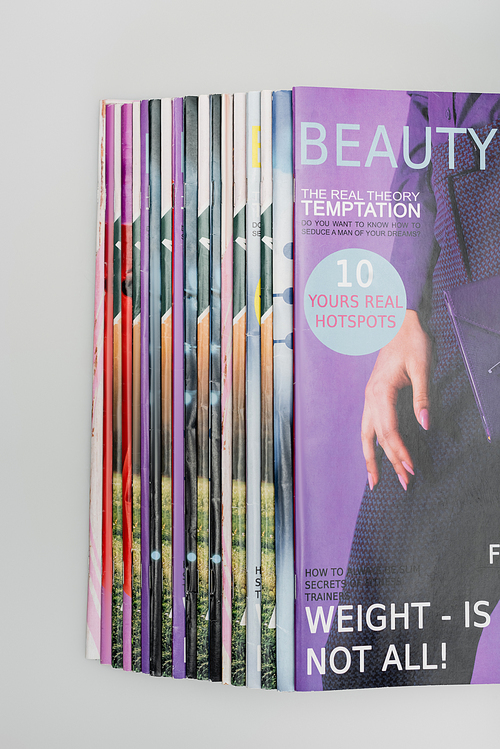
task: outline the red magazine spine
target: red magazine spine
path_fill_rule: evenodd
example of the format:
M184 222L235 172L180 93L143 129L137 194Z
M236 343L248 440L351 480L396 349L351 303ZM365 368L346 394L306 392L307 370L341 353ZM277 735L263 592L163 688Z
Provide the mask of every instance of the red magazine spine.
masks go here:
M111 619L112 597L112 483L113 477L112 454L113 346L113 264L114 242L114 118L115 110L114 105L107 105L106 110L106 213L105 236L105 269L104 273L105 295L104 324L104 381L103 404L103 489L102 512L102 582L101 605L101 663L111 664Z
M122 343L122 499L123 576L123 670L132 670L132 643L131 639L132 617L132 442L132 103L122 105L122 182L121 285Z

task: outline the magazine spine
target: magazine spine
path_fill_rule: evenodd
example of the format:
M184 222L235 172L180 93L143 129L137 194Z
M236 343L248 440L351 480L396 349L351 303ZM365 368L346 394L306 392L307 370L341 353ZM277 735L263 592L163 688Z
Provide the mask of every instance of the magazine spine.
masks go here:
M141 628L142 672L150 674L150 507L149 485L150 481L149 460L149 318L149 101L142 99L140 109L141 141L141 340Z
M140 300L141 288L140 272L141 192L141 162L140 101L135 101L132 106L133 110L132 136L133 140L132 216L132 387L132 670L141 672L141 503L140 499L141 485L141 375L140 368L141 304Z
M197 531L198 612L197 625L197 679L209 679L209 568L208 554L209 548L209 391L210 339L210 100L208 95L201 95L198 100L198 300L197 366L198 376L197 386L198 400L197 430L198 446L197 464L198 474L197 505L198 522Z
M197 448L197 287L198 282L197 249L198 189L197 185L198 113L198 102L195 96L184 97L184 261L185 265L184 282L184 366L185 388L184 400L185 408L185 515L186 623L186 677L196 679L197 671Z
M221 518L221 398L221 285L221 95L215 94L210 96L211 122L211 237L210 300L210 409L209 413L210 445L209 578L210 582L209 627L209 658L210 678L213 682L222 680L222 574L221 563L222 559Z
M113 376L113 266L114 244L114 155L115 105L106 105L106 155L105 159L106 189L105 252L104 288L105 292L103 351L104 355L103 370L104 376L103 399L103 486L102 509L102 583L101 606L101 643L100 656L102 664L111 664L112 638L112 585L113 571L112 548L112 505L113 471L112 448L113 441L112 420Z
M123 664L123 550L122 529L123 523L122 510L122 343L121 288L121 163L122 159L121 144L121 105L115 105L115 148L114 167L115 171L114 212L114 249L113 272L113 507L112 511L113 521L113 589L112 618L112 667L122 668Z
M274 453L276 512L276 624L277 686L279 691L294 691L294 607L293 510L292 417L293 397L293 161L292 138L292 104L291 91L276 91L273 95L273 302L274 352Z
M173 150L172 154L174 203L173 208L173 262L172 283L173 305L173 407L172 422L173 434L172 457L173 541L172 559L173 563L173 606L172 669L174 678L186 678L185 649L185 605L184 532L184 338L184 305L183 301L184 283L183 238L183 113L183 99L179 97L173 100Z
M246 491L247 513L246 523L247 555L247 609L246 616L247 638L247 657L246 681L249 688L261 688L261 468L261 411L260 336L260 278L261 270L260 235L260 92L249 92L247 96L247 289L247 337L246 422L247 431L246 446Z
M172 672L172 501L171 486L172 464L172 282L172 102L170 98L161 99L161 296L161 418L162 422L161 437L162 463L162 562L163 584L162 611L162 676L171 676Z
M150 612L150 674L156 676L161 676L162 670L162 537L161 447L161 260L160 256L161 238L161 103L159 99L149 101L150 137L150 171L149 175L150 195L150 207L149 218L150 224L149 241L150 263L149 288L149 356L150 440L150 583L151 589Z
M122 535L123 591L123 668L128 671L132 670L132 489L132 300L132 141L132 102L121 106L121 147L122 151L121 168L121 276L122 354L121 362L122 372Z
M222 182L221 197L222 201L221 242L222 251L221 264L221 407L222 429L221 441L222 511L222 681L226 684L231 684L231 641L232 637L231 606L232 595L231 562L232 521L231 517L232 501L232 354L233 270L233 234L232 230L233 206L233 96L225 94L222 98L222 143L221 166Z
M261 584L261 684L263 688L276 689L276 641L275 608L276 604L275 539L274 447L273 430L273 292L272 181L272 91L261 91L261 205L260 228L261 272L261 307L260 312L261 334L261 537L262 541Z
M232 501L232 632L231 683L238 686L245 686L246 678L246 494L246 442L245 419L246 345L246 97L244 93L234 94L234 161L233 216L233 357L232 440L233 462Z
M102 571L102 510L103 426L103 377L104 293L104 249L106 206L106 175L105 171L106 151L105 141L106 123L106 102L100 101L99 130L97 214L96 262L94 309L92 404L91 417L91 457L89 515L89 546L87 604L86 659L100 659Z

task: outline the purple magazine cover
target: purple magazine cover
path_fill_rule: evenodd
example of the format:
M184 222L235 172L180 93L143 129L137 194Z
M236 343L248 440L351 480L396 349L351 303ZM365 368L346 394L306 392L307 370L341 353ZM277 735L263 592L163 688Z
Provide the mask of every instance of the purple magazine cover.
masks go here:
M142 672L150 674L150 598L149 577L150 537L149 474L149 104L148 100L142 100L140 107L141 145L141 318L142 322L141 329L141 530L141 568L142 572L141 589L141 632Z
M172 283L173 305L173 401L172 430L173 441L172 456L173 544L172 556L173 564L172 584L173 588L173 623L172 659L173 678L186 678L185 647L185 604L184 581L184 302L183 229L183 99L179 97L173 100L173 146L172 159L174 200L173 209L173 264Z
M296 690L312 690L455 683L497 683L500 678L499 640L500 548L498 487L500 479L500 445L487 439L444 300L448 289L500 274L500 97L496 95L297 88L294 92L295 227L294 350L295 414Z

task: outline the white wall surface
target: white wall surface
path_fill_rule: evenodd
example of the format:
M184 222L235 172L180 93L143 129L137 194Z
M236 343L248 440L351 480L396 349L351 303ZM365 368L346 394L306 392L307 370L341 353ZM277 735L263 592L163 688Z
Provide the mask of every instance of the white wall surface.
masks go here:
M393 0L344 2L321 0L257 0L245 4L228 0L84 0L80 2L27 0L3 5L0 48L2 76L0 132L1 230L0 446L1 488L0 745L6 749L159 748L336 747L498 747L500 686L404 688L341 693L278 694L117 672L84 659L86 589L95 222L96 211L98 103L101 98L139 98L284 88L296 85L480 91L500 91L499 45L500 7L497 1Z

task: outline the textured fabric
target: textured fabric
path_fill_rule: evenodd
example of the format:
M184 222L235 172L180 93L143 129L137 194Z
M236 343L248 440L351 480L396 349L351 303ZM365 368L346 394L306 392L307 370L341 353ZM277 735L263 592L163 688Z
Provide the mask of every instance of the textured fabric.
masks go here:
M399 271L406 288L408 308L416 310L420 309L425 288L436 259L436 249L434 238L434 220L437 208L435 195L430 182L435 181L437 152L441 155L444 178L448 176L447 164L448 144L448 133L438 133L435 127L474 128L484 142L484 131L489 132L488 124L500 121L500 96L493 94L438 93L411 92L408 122L410 137L410 157L414 164L423 163L425 151L426 127L432 127L432 167L425 169L410 168L400 155L398 168L392 186L393 191L410 191L417 195L421 206L421 218L420 237L397 237L394 242L391 261ZM455 135L455 149L458 155L455 164L457 173L462 150L469 154L469 165L478 157L468 134ZM500 134L496 133L486 151L488 164ZM484 179L482 175L475 175L480 180Z
M398 413L401 434L414 460L415 476L405 493L389 461L379 448L381 478L372 492L367 486L357 520L341 604L352 604L352 632L338 632L337 614L327 641L324 689L420 684L467 683L471 680L475 655L482 629L476 626L465 627L465 602L488 601L482 608L491 614L500 596L498 567L487 565L487 552L492 530L500 526L500 446L488 443L443 298L443 290L500 273L500 137L494 138L487 150L487 171L479 171L479 154L468 133L455 137L455 170L448 170L448 141L435 146L427 175L419 175L420 184L432 185L432 194L426 198L429 211L436 214L434 229L437 246L423 248L428 268L435 261L429 304L423 290L420 314L434 342L434 360L431 382L430 431L421 429L413 414L411 388L400 391ZM345 674L334 674L328 664L333 648L351 648L367 644L373 649L366 653L364 674L359 671L359 655L353 653L352 666ZM373 632L366 623L366 609L376 602L386 607L372 612L374 626L379 615L387 615L387 628ZM395 645L401 664L400 670L395 658L382 670L390 645ZM392 630L389 616L392 603L397 613L404 613L407 604L408 622L396 617ZM482 142L495 123L480 127L475 128ZM345 664L345 655L341 650L333 658L338 670ZM357 632L357 606L362 606L362 631ZM418 628L418 612L423 616L424 628ZM410 603L430 603L421 608ZM475 616L476 622L484 623L482 616ZM488 111L495 109L488 100ZM421 97L418 106L425 108Z

